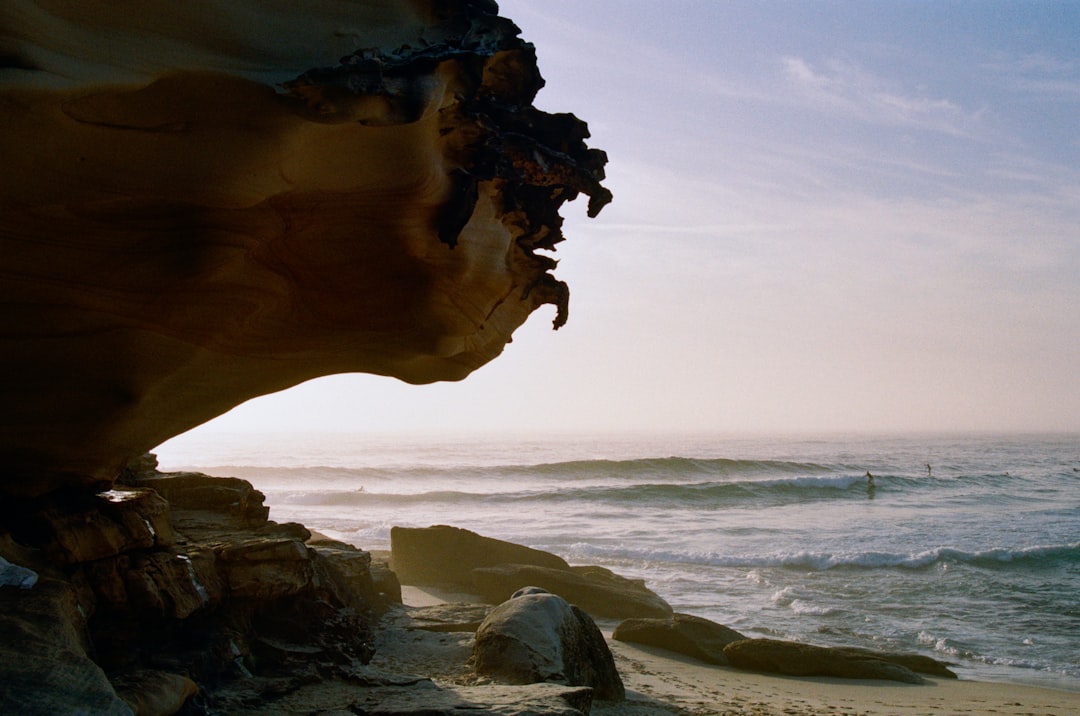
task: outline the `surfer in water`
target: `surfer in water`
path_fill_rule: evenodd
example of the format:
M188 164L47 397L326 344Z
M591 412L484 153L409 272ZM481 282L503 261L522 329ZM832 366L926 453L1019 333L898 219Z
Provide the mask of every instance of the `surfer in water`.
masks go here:
M874 478L872 474L868 471L866 472L867 484L867 495L868 499L873 499L875 491Z
M932 470L931 466L928 462L926 465L928 477L932 476Z

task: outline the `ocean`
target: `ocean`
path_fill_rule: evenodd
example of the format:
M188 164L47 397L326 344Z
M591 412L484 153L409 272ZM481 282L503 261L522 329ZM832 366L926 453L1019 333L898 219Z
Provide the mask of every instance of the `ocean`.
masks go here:
M723 623L748 635L921 653L954 663L961 678L1028 683L1080 692L1080 435L719 436L715 435L475 435L409 436L195 433L173 439L156 450L162 470L193 470L248 479L266 495L274 521L294 521L365 549L388 550L390 527L448 524L560 554L573 564L600 564L628 577L642 578L677 610Z

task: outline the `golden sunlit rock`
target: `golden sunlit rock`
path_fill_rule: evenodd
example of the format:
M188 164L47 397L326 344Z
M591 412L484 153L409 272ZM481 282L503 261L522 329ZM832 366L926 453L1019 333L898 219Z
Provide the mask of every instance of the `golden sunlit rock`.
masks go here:
M329 2L143 3L136 9L102 0L59 9L51 3L12 2L0 7L0 148L6 167L0 179L0 369L3 401L0 428L1 492L34 496L65 485L108 486L128 459L247 400L318 376L364 371L418 383L460 379L499 354L530 313L543 304L556 305L556 328L566 320L568 289L550 273L556 263L543 253L561 240L558 207L583 192L589 195L592 216L611 198L601 184L605 155L584 145L588 130L572 115L547 115L530 106L541 85L533 50L491 2Z

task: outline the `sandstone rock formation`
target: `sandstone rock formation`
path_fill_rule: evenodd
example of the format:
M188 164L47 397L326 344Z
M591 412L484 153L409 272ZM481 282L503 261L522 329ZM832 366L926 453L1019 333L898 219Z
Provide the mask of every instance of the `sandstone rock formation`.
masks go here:
M687 614L675 613L669 618L632 618L619 623L612 634L612 639L649 645L688 655L711 664L727 665L728 661L723 649L729 643L746 639L744 635L730 628L703 618Z
M0 588L0 664L4 665L0 685L0 700L5 712L34 715L81 712L121 716L130 716L132 710L118 695L102 669L89 658L84 619L73 588L63 580L48 578L40 581L33 589Z
M391 565L402 583L416 585L454 586L466 589L473 588L472 569L508 563L528 564L565 570L571 568L562 558L550 553L505 541L483 536L469 530L445 525L436 525L425 528L411 528L396 526L391 528ZM493 603L501 603L522 584L497 598Z
M214 713L214 688L235 678L277 689L270 679L283 671L292 680L351 673L372 658L372 625L377 611L387 606L371 578L369 554L340 543L308 545L309 531L298 525L269 522L258 492L241 480L184 473L171 475L154 472L152 461L144 461L141 471L130 472L112 491L78 499L61 494L35 500L36 509L5 520L12 533L0 541L0 555L38 570L39 580L32 587L0 586L0 703L22 714L87 713L174 713L200 689L203 710L189 713ZM172 507L155 489L196 508Z
M480 597L491 604L499 604L524 587L534 585L562 597L595 617L610 618L650 617L667 618L673 613L669 604L645 586L644 581L627 579L599 566L571 566L562 558L549 552L483 536L461 528L438 525L426 528L393 527L391 531L392 567L404 584L451 587Z
M473 582L475 591L489 601L496 603L527 585L533 584L560 596L598 618L624 619L634 617L666 618L673 613L669 604L639 581L625 578L601 567L593 566L575 566L566 571L533 565L503 564L492 567L472 569Z
M908 653L901 653L877 651L856 647L832 647L833 651L843 654L856 657L866 657L883 659L903 666L918 674L925 674L942 678L957 679L957 674L948 668L949 664L924 655Z
M567 319L568 287L553 276L550 252L561 239L559 207L584 192L593 216L611 199L601 184L605 155L585 145L588 129L572 115L545 115L530 104L542 84L533 49L490 0L320 0L314 3L244 0L213 5L148 0L135 9L114 2L44 3L22 0L0 4L0 237L0 494L34 497L64 487L107 489L128 460L252 397L328 374L366 371L416 383L460 379L499 354L533 309L554 303L556 328Z
M878 679L914 683L924 683L916 671L951 678L957 678L942 663L920 655L895 654L850 648L830 648L801 643L769 639L748 639L731 643L724 647L724 653L731 665L738 668L797 676L827 676L855 679Z
M351 684L354 707L363 711L396 687L396 678L360 674L370 656L373 613L401 596L396 576L358 549L313 535L300 525L270 523L262 495L245 481L194 474L158 475L146 450L249 399L322 375L365 371L416 383L461 379L500 353L516 329L540 306L554 304L556 329L567 319L568 287L553 275L563 204L585 193L592 217L611 199L602 185L604 153L586 146L587 127L573 115L544 114L531 105L542 84L533 48L491 0L241 0L209 3L11 0L0 7L0 428L0 704L19 713L247 713L294 692L308 713L306 686L328 680ZM587 712L588 689L536 688L527 698L558 713ZM447 710L469 703L470 696L445 694Z
M473 654L474 667L478 673L491 676L502 682L518 684L545 682L561 683L571 686L588 686L594 688L598 698L608 700L622 700L625 696L624 688L602 634L589 616L560 597L534 588L515 595L492 610L477 631Z

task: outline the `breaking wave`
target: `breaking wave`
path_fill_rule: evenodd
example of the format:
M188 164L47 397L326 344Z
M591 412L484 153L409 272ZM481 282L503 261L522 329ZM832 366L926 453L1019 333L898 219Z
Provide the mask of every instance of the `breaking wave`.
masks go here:
M283 467L240 465L223 465L198 468L213 475L231 475L247 479L292 480L318 479L380 480L443 479L457 480L479 477L498 480L518 480L556 478L560 481L588 481L597 479L642 480L651 479L676 482L690 478L707 479L798 474L828 474L836 471L837 467L807 462L764 460L711 459L679 457L620 460L578 460L533 464L519 464L409 465L350 467L327 465Z
M575 552L596 557L642 560L736 568L795 568L805 570L820 571L845 568L866 570L886 568L922 569L942 564L967 564L984 568L1025 566L1035 568L1054 567L1064 564L1080 563L1080 543L1058 545L1038 546L1019 549L992 549L977 551L968 551L944 547L913 554L872 551L858 552L815 552L811 551L781 552L758 555L724 555L712 553L683 553L661 550L629 550L580 544L574 546Z

